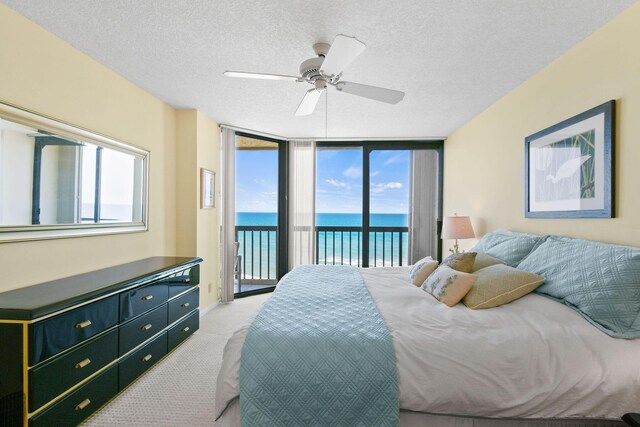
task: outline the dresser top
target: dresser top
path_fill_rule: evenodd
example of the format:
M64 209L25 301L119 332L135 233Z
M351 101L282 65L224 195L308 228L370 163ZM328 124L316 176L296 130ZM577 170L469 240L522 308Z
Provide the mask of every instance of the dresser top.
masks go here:
M139 283L145 282L169 272L192 266L202 262L202 258L178 257L153 257L149 258L52 281L5 292L0 294L0 319L11 320L33 320L53 313L124 289Z

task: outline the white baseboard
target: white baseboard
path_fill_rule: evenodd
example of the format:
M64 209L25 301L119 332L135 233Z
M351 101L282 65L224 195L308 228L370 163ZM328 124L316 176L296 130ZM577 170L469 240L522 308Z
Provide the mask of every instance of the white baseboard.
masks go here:
M200 317L202 317L219 305L219 301L216 301L205 308L200 310Z

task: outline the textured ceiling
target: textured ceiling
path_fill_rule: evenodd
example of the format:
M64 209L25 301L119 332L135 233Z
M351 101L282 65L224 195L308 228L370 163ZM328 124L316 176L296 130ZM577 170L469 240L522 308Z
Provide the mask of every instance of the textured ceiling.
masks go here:
M393 106L330 90L328 97L328 137L445 137L635 2L630 0L402 0L373 0L304 2L293 0L226 0L134 1L126 0L0 0L121 75L175 107L199 109L218 122L289 137L325 137L325 98L321 99L313 116L295 117L294 113L308 86L295 82L234 79L221 75L226 69L297 75L300 62L314 56L311 46L317 41L331 42L337 33L353 35L367 44L365 52L344 72L343 79L406 91L405 100Z

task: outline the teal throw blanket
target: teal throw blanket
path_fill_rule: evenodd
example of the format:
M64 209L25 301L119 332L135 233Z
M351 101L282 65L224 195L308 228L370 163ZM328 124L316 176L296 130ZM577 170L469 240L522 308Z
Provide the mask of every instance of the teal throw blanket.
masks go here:
M242 349L240 373L240 405L242 426L397 426L399 422L399 396L395 352L390 334L356 268L347 266L326 266L307 265L297 267L283 278L272 297L267 301L250 327Z

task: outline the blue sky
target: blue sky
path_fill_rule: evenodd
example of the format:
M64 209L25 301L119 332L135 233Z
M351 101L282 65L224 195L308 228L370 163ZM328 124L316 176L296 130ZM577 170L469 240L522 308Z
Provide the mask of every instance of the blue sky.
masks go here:
M236 212L277 212L278 154L277 150L236 150Z
M317 213L362 213L362 149L319 149L317 153L316 186ZM277 154L276 150L260 151L238 150L236 158L236 212L275 212L277 204ZM410 155L408 151L389 150L371 152L371 213L408 213L409 175L408 177Z
M362 213L362 149L326 150L317 150L317 168L316 209L318 213ZM371 213L408 213L408 181L409 151L374 151L371 155L370 171Z

